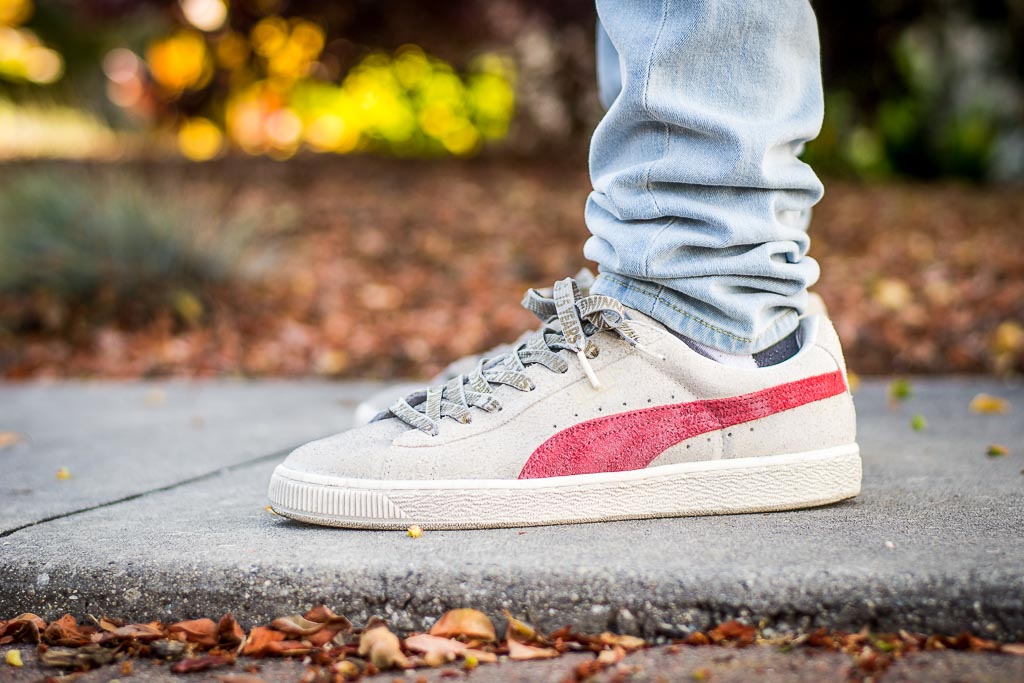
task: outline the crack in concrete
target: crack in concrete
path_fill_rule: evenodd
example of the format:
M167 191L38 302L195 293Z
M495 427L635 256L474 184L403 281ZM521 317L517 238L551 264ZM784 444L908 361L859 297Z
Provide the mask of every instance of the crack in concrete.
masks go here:
M30 522L13 528L0 531L0 538L4 538L23 530L58 520L136 500L157 493L161 493L206 480L218 475L235 471L253 465L284 457L301 444L296 445L261 456L230 465L164 486L151 489L112 500L54 515Z

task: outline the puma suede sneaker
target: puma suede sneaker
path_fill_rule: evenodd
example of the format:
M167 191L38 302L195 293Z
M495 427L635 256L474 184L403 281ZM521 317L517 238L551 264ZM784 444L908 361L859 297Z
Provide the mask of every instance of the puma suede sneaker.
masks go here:
M798 349L783 361L763 367L742 368L723 365L701 354L661 324L605 295L583 295L573 279L564 279L548 291L529 290L523 304L543 321L540 329L499 356L479 360L474 368L438 386L399 399L367 425L297 448L274 470L269 487L270 506L281 515L314 524L371 529L403 529L415 524L425 529L505 527L645 518L774 511L828 504L858 495L861 483L861 462L855 434L855 415L839 339L824 312L803 316L797 331Z

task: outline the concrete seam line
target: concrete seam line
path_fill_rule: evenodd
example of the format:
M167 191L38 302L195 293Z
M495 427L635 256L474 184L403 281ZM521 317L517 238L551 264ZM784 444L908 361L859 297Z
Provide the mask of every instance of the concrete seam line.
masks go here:
M222 473L231 472L253 465L284 457L301 444L297 445L254 458L220 468L177 482L126 496L33 521L13 528L0 531L0 538L4 538L25 529L62 519L131 501L153 494L164 492L209 479Z

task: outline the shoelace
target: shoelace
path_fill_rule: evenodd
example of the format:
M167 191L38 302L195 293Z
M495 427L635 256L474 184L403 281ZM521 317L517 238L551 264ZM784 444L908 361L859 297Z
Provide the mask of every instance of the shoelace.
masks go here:
M482 359L473 371L456 376L443 385L400 399L390 407L389 414L428 434L438 435L440 421L447 416L467 425L472 421L471 408L492 412L502 409L491 385L506 385L521 391L532 391L535 386L527 374L527 366L540 365L554 373L568 372L568 362L557 352L565 350L575 353L592 386L597 389L600 383L589 361L600 352L592 337L600 331L614 332L631 345L643 350L635 325L627 319L623 305L612 297L601 295L581 296L577 282L570 277L555 283L550 296L535 289L528 290L522 304L546 324L524 342L493 359Z

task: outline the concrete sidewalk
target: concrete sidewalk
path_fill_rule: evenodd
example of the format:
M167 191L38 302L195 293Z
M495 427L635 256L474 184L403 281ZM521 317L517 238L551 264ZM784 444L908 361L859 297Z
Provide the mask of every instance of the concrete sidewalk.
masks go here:
M290 446L347 427L354 403L367 386L302 382L0 385L0 431L19 431L26 439L0 452L0 618L31 610L49 619L66 612L140 620L217 616L230 610L249 625L324 602L358 623L379 612L398 629L423 628L450 606L473 606L496 615L503 606L546 629L570 623L579 628L671 636L738 616L786 631L816 627L896 629L952 633L969 630L986 637L1024 640L1024 388L991 380L923 379L913 381L914 397L896 411L886 407L885 381L868 381L856 394L865 467L864 494L854 501L809 511L512 530L429 532L414 540L399 532L348 531L304 526L266 512L265 488L271 469ZM1008 415L972 415L966 406L981 390L1003 396L1015 406ZM919 412L929 421L925 432L912 432L909 418ZM1010 447L1008 457L985 457L990 442ZM57 480L57 468L68 467L71 479Z

